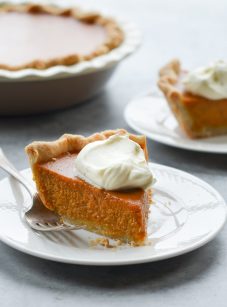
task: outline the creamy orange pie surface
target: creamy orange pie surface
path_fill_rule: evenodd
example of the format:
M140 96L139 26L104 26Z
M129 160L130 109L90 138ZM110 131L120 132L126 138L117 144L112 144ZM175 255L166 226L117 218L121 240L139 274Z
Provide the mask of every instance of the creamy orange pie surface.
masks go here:
M196 75L197 71L190 76L188 71L182 70L180 62L177 60L173 60L162 68L160 71L160 77L158 83L159 88L161 89L165 96L174 115L183 131L191 138L200 138L218 135L227 134L227 94L222 92L227 87L227 80L224 80L223 77L217 78L217 71L212 72L211 67L198 70L198 76ZM186 82L189 75L191 79ZM221 84L226 84L225 87Z
M75 162L82 150L90 144L97 144L117 135L126 136L136 144L137 152L142 150L144 157L144 161L141 161L141 152L139 158L137 173L134 179L138 180L138 170L142 167L146 168L147 158L146 139L142 136L136 136L128 133L122 129L98 133L87 138L75 135L66 135L54 142L34 142L26 147L26 151L29 157L36 186L44 205L51 210L53 210L71 222L84 227L88 230L114 239L118 239L124 242L132 242L137 245L143 244L147 236L147 224L149 208L151 201L151 190L150 186L143 188L143 182L142 187L114 190L108 190L90 183L82 177L75 175ZM107 167L108 175L112 176L114 173ZM108 165L111 165L110 161L112 157L108 157L107 161ZM124 154L127 153L127 149L123 148ZM128 176L132 179L132 171ZM125 170L127 171L128 164L126 163ZM89 163L92 160L88 160L88 165L92 167ZM104 172L102 167L100 174ZM149 178L147 182L151 182Z
M84 60L88 60L99 55L104 54L119 46L123 39L123 33L115 21L104 17L96 13L83 13L77 9L64 9L51 6L46 6L30 4L22 5L4 5L0 7L0 28L5 30L0 33L0 68L11 70L17 70L25 68L35 68L42 69L56 65L71 65Z

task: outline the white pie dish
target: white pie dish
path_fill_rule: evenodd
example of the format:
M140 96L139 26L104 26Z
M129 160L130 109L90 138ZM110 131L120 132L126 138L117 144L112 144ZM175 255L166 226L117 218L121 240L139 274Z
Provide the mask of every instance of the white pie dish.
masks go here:
M25 69L17 71L0 70L0 88L1 94L0 115L17 115L39 113L67 107L86 100L90 98L102 90L118 65L124 58L133 53L140 43L141 39L141 34L133 23L117 20L117 22L123 31L125 36L122 44L108 53L88 61L81 62L77 64L69 66L58 65L44 70L32 69Z

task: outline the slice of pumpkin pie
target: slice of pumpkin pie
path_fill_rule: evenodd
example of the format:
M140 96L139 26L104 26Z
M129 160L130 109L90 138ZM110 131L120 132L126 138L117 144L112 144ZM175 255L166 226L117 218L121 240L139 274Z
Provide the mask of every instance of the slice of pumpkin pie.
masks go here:
M193 138L202 138L220 135L227 134L227 62L219 60L204 67L197 68L196 70L189 71L182 69L181 64L178 60L172 60L160 70L160 77L158 83L159 87L163 93L179 125L188 137Z
M84 226L86 230L112 238L143 245L147 235L147 225L149 206L151 202L151 186L153 178L148 165L148 155L145 136L133 135L122 129L118 129L94 134L88 137L66 134L56 141L50 142L33 142L25 148L28 155L37 189L44 205L49 209L54 211L73 224Z

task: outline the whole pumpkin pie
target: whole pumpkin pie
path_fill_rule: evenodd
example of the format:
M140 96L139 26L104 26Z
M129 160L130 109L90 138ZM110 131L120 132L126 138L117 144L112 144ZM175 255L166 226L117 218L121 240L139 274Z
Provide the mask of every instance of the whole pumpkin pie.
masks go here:
M66 9L48 5L26 4L17 5L15 4L2 4L0 7L0 29L2 29L0 36L0 69L4 69L13 71L27 68L44 69L58 65L71 65L83 61L87 61L93 58L107 53L121 44L124 38L123 32L115 21L96 13L87 13L75 8Z
M152 176L148 167L148 155L145 136L132 135L121 129L97 133L88 137L67 134L52 142L34 142L26 147L37 189L44 205L72 223L81 226L89 231L126 242L132 242L138 245L143 244L147 235L147 225L149 206L151 202L151 192Z
M218 135L227 134L227 63L223 61L219 61L212 63L206 67L199 68L194 71L187 71L181 68L181 63L177 60L173 60L162 68L160 71L160 77L158 82L158 86L164 94L174 115L183 131L191 138L200 138Z

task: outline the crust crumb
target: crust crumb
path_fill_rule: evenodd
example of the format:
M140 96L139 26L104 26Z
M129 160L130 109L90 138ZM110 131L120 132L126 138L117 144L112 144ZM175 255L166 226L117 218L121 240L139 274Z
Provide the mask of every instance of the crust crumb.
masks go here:
M148 240L144 241L146 242L140 243L130 242L126 243L120 240L116 240L115 242L111 244L109 239L107 238L98 238L94 240L90 240L89 244L91 248L92 247L102 246L105 248L116 248L123 245L126 246L135 247L148 246L152 245L152 242Z
M113 244L110 243L109 239L105 238L98 238L94 240L90 240L90 245L91 247L95 247L99 245L104 247L107 248L115 248L123 244L124 243L120 240L115 241L115 243Z
M109 239L105 238L96 238L98 239L92 240L90 242L91 247L95 247L99 245L100 245L106 248L113 248L114 246L110 244Z

